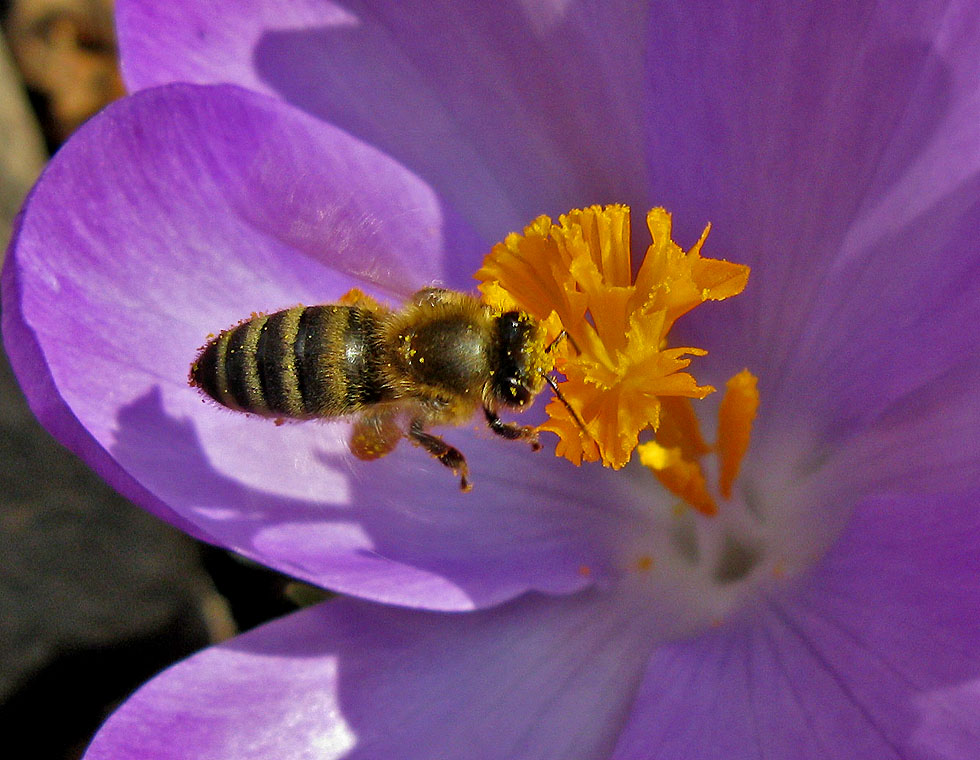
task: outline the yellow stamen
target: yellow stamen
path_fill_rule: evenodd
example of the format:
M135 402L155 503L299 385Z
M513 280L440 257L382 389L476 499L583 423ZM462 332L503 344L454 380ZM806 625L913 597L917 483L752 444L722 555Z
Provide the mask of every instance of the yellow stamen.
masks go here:
M685 459L695 460L712 449L703 439L700 430L700 426L692 404L689 399L678 397L664 397L662 401L662 413L661 424L657 431L656 441L667 448L675 447L680 448Z
M654 561L650 555L641 555L636 561L635 565L636 569L642 572L649 571L653 567Z
M699 423L688 400L684 399L668 399L663 405L662 423L655 440L638 446L641 463L650 468L663 486L690 506L706 515L717 514L718 507L701 468L700 459L713 450L719 461L718 493L726 500L731 498L732 488L749 445L751 429L759 403L757 380L748 370L744 370L727 381L725 395L719 407L718 437L714 447L708 447L701 436Z
M717 453L720 465L719 490L726 499L731 497L732 487L740 469L741 463L749 445L751 429L759 404L759 396L756 378L746 369L729 379L726 386L726 391L719 408L719 418L717 448Z
M701 385L685 370L693 358L706 352L697 348L666 348L666 337L675 320L705 300L720 300L741 292L747 281L748 267L699 256L709 228L687 253L670 239L671 217L663 208L650 211L646 219L653 241L633 281L630 257L630 209L622 205L576 209L560 217L557 225L543 215L530 224L522 235L512 234L492 249L477 274L485 300L496 303L505 297L540 320L558 321L576 349L556 364L567 379L561 384L562 394L586 425L589 435L584 435L563 404L554 400L545 409L550 419L539 428L558 434L557 454L574 462L602 460L604 465L619 469L629 461L641 431L660 428L664 398L702 398L715 389Z
M707 484L699 463L685 458L680 448L666 448L654 441L639 445L638 449L641 463L651 469L664 487L672 493L681 498L684 502L705 515L715 515L718 510L717 505L707 489Z

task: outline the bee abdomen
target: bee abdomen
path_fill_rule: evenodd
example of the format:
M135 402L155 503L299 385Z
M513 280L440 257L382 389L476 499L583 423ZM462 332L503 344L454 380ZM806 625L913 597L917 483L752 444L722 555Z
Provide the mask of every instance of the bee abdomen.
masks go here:
M264 415L302 418L340 416L354 412L365 405L384 400L386 391L381 372L381 350L378 319L371 311L356 307L328 305L288 309L268 316L256 316L224 332L205 346L191 370L191 382L217 401L231 408Z
M255 349L261 332L269 317L258 315L232 328L224 331L205 346L191 368L190 383L199 387L210 397L231 408L252 411L259 411L265 408L264 394L259 380Z

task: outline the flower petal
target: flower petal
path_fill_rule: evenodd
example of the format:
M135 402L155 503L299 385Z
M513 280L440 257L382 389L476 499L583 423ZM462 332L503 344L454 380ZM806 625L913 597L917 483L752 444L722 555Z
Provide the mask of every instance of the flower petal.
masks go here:
M973 758L980 743L980 615L975 592L980 563L976 545L980 532L979 493L954 500L886 499L864 502L825 561L795 588L779 594L704 637L663 647L653 657L628 727L614 756L615 760L646 757L725 758L947 758Z
M450 199L491 243L541 213L558 214L583 202L645 201L641 106L644 6L630 2L575 4L562 0L511 0L497 3L429 1L345 3L214 0L205 6L188 0L159 3L118 2L119 32L124 72L129 88L138 89L173 81L232 82L282 98L388 152ZM447 46L464 53L448 56Z
M974 350L972 355L923 386L898 397L858 434L834 448L820 476L828 492L838 494L913 493L952 493L980 489L980 390L980 352Z
M577 759L606 759L625 715L649 646L630 623L628 609L612 602L612 595L589 594L571 598L528 597L492 611L463 615L412 612L341 599L302 611L197 655L163 673L141 689L108 720L85 755L88 760L138 758L230 760L310 758L396 758Z
M567 593L603 576L603 543L620 531L616 510L598 507L630 486L614 486L545 457L528 457L524 446L461 430L448 434L470 457L477 493L463 496L450 473L421 450L405 445L381 462L355 462L347 452L347 424L275 424L208 404L187 382L188 369L205 337L256 311L334 300L355 283L390 301L438 277L460 280L444 250L473 250L472 237L422 184L388 159L339 132L267 97L230 87L173 86L140 93L93 120L54 159L26 207L4 274L4 326L8 352L30 399L49 429L127 496L190 532L313 583L387 602L451 609L490 605L532 589ZM582 565L594 569L589 580L580 571Z
M4 347L17 373L18 380L32 411L45 428L69 449L82 457L91 468L123 495L142 506L150 512L197 539L215 542L202 527L187 519L148 491L107 453L78 421L59 394L34 334L15 305L20 293L19 274L13 265L4 267L2 283L3 300L2 323ZM13 239L17 237L21 216L14 230Z
M827 412L828 397L854 411L869 401L866 389L873 378L906 390L929 374L943 371L930 360L945 357L965 338L963 317L977 315L964 293L976 291L977 176L980 171L980 102L975 93L980 70L980 8L969 0L902 5L821 3L687 8L678 17L651 20L649 44L662 63L650 71L648 119L654 196L672 211L682 245L694 240L706 220L714 225L705 253L749 264L753 273L744 297L706 309L679 324L675 341L707 347L711 354L702 364L705 380L716 384L746 365L761 378L763 405L777 392L813 404L816 417ZM894 372L894 360L922 352L924 361L909 372ZM693 92L677 110L661 106ZM951 337L934 345L929 339L946 331ZM968 281L961 281L970 259L973 263Z
M973 390L949 384L944 377L980 353L980 334L975 327L980 321L980 264L976 231L980 226L980 173L976 179L940 201L923 215L906 219L895 233L858 252L847 245L844 259L828 271L821 289L821 301L814 309L794 355L784 365L777 394L803 397L837 441L843 441L894 411L906 399L934 385L947 385L949 394L947 414L951 415Z
M698 380L716 385L744 366L760 377L761 408L751 459L764 460L797 437L810 447L796 467L805 470L831 455L838 456L824 474L867 494L876 484L898 489L955 490L980 486L980 453L973 430L979 425L975 370L964 365L979 351L980 269L975 232L980 225L980 105L975 84L980 76L980 7L968 0L897 6L870 3L785 5L748 12L742 7L689 9L681 16L650 25L651 45L662 52L663 65L651 70L649 123L657 198L674 212L675 226L692 241L707 218L714 224L705 253L751 264L753 274L743 297L699 311L680 321L672 338L679 344L705 346L710 354L699 362ZM699 93L678 111L659 107L660 102L683 89ZM780 62L759 68L759 60Z

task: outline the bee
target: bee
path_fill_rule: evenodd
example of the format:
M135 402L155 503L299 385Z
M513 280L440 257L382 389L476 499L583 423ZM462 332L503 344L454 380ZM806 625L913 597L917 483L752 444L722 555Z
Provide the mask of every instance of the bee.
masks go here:
M553 347L564 334L547 344L544 327L526 312L496 310L471 295L430 286L415 293L402 309L393 311L355 289L335 304L291 308L267 315L256 314L214 337L202 347L190 370L189 383L228 409L279 419L355 418L350 447L356 457L367 460L387 455L405 436L458 475L463 492L471 489L465 455L428 430L429 426L465 424L480 408L491 431L504 438L528 442L533 450L541 448L534 428L500 420L500 409L524 411L547 383L558 393L556 382L549 373L554 369Z

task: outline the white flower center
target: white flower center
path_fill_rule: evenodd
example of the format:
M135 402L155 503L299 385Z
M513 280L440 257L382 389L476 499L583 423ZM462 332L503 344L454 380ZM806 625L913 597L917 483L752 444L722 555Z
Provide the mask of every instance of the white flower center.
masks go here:
M638 527L622 542L617 564L652 612L655 637L662 640L686 637L721 624L739 610L788 584L818 561L842 530L850 511L850 504L834 503L820 483L819 465L805 465L816 460L802 455L811 450L800 435L783 441L762 439L750 457L729 498L720 500L717 514L707 515L694 510L651 481L650 471L634 464L627 468L638 502L647 501L636 511ZM710 457L700 461L707 482L717 482L717 465Z

